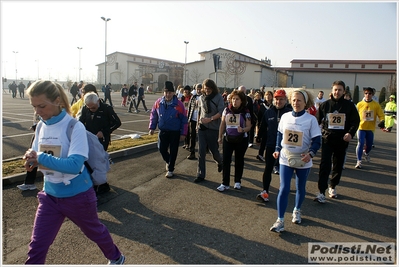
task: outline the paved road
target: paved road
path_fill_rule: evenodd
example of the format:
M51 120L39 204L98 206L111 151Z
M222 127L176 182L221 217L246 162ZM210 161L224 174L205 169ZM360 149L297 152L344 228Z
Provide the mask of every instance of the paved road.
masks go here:
M188 152L180 148L174 179L165 178L164 164L154 145L139 153L122 157L113 157L115 162L109 174L112 191L99 197L98 208L99 217L110 231L116 243L126 256L126 264L140 264L144 265L169 264L308 264L308 242L397 242L397 205L396 130L392 133L376 132L375 149L371 152L372 162L364 165L362 170L355 169L354 142L350 144L346 170L337 189L339 199L330 199L323 205L312 200L317 189L317 178L319 158L315 156L315 165L310 174L307 185L307 194L303 206L303 219L301 225L294 225L290 221L294 198L294 180L292 181L286 218L286 232L279 234L268 231L276 219L276 197L279 185L279 177L273 174L270 202L266 204L257 202L255 197L261 188L261 180L264 164L255 159L257 149L251 148L246 152L242 191L232 190L221 193L216 190L221 181L221 174L217 173L216 166L208 156L206 181L200 184L193 183L196 172L196 161L186 160ZM10 180L4 180L3 188L3 264L24 264L37 202L36 197L37 191L20 192ZM74 224L66 220L48 254L47 264L106 264L106 260L96 245L87 239ZM41 180L36 185L43 186Z
M3 160L18 157L16 158L21 158L24 153L30 145L30 143L33 133L29 129L33 122L33 110L26 94L24 100L18 97L13 99L11 95L2 93L1 98L2 96L2 123L3 127L2 138L2 146ZM137 113L128 113L126 107L121 107L121 97L119 92L114 92L112 96L115 111L116 111L122 122L122 126L112 133L112 140L119 139L124 135L135 134L147 134L148 130L149 114L144 112L144 109L141 103L139 109L143 112ZM151 109L154 101L162 95L160 94L146 94L146 102L147 108ZM103 93L100 92L100 97L103 97ZM71 101L72 96L68 93Z

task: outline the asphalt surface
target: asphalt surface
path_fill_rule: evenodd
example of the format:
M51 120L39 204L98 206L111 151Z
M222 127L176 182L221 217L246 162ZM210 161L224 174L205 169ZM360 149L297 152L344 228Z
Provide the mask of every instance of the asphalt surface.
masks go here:
M302 225L291 224L291 216L295 195L295 183L292 179L287 212L285 216L285 232L278 234L268 230L277 218L276 203L280 177L273 175L270 192L270 203L260 203L255 198L261 189L264 164L256 159L257 147L249 148L245 156L245 167L241 190L232 189L222 193L216 190L222 179L209 153L207 157L207 179L201 184L193 183L196 173L197 161L185 159L189 152L180 147L174 177L170 179L165 178L165 165L154 144L112 154L114 161L108 176L112 191L98 197L98 213L101 220L108 228L115 242L125 255L127 265L188 264L308 264L308 242L397 242L397 138L396 126L391 134L377 130L370 163L364 163L362 170L354 169L356 139L350 143L346 166L341 182L337 187L338 199L328 199L325 205L313 201L317 188L319 158L317 153L307 184L307 195L302 207ZM24 176L3 177L3 264L23 264L26 258L37 202L37 191L22 192L15 187ZM70 221L66 220L48 253L46 264L90 264L98 265L107 263L99 248L82 234L80 230ZM37 187L42 188L42 179L38 178Z

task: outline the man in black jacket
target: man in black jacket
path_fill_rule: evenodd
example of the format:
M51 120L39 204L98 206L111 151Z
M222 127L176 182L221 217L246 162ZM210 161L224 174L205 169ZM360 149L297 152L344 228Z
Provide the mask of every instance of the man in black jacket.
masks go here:
M96 135L106 151L110 142L111 138L111 133L122 125L120 119L112 107L106 104L101 101L96 93L91 92L84 95L84 101L85 104L82 108L81 115L79 119L85 126L87 130Z
M320 203L325 203L325 192L328 188L329 197L336 199L337 195L335 187L339 184L342 172L347 147L358 129L360 121L359 114L354 104L343 97L345 89L345 83L342 81L334 81L332 85L332 91L330 99L327 100L320 104L319 108L316 114L317 121L322 127L322 135L321 158L318 185L319 192L314 200ZM327 181L331 172L331 177L330 182Z
M138 90L138 98L136 110L139 111L138 108L138 107L141 101L143 104L143 106L146 112L150 112L151 111L147 109L144 98L145 98L144 93L144 89L143 84L141 84Z
M188 115L187 113L189 125L187 137L188 139L188 145L190 153L190 155L186 158L191 160L196 159L195 156L195 150L197 134L197 130L198 110L198 102L199 98L201 95L202 88L202 84L198 83L195 87L195 92L193 92L192 96L191 96L188 108Z
M137 82L133 82L135 83L129 88L128 96L130 100L130 102L128 110L129 114L130 113L132 112L132 108L134 105L135 113L138 113L137 104L136 105L137 89Z
M253 103L253 99L245 93L247 92L246 87L243 85L242 85L237 89L243 92L246 95L247 103L246 107L249 109L251 117L251 124L254 125L256 124L256 120L254 114ZM254 133L252 132L253 133L249 133L249 142L248 147L252 147L253 145L254 137Z

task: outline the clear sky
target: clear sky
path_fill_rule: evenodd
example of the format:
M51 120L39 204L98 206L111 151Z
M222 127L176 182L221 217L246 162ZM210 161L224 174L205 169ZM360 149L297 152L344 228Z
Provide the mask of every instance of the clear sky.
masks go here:
M41 79L78 80L79 51L77 47L81 47L81 78L86 81L97 80L97 69L95 65L104 62L105 46L105 23L100 17L112 18L107 24L107 54L118 51L185 63L185 46L184 41L188 41L187 50L187 62L199 60L199 52L210 50L220 47L238 52L259 60L266 57L271 60L273 66L288 67L292 59L377 60L388 60L397 59L397 2L323 2L281 1L277 2L263 1L17 1L1 0L1 75L13 80L17 68L18 78L35 79L39 76Z

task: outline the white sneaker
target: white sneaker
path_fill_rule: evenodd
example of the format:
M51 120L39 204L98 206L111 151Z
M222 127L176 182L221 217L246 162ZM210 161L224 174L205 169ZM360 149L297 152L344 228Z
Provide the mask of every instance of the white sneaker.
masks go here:
M222 192L229 189L231 187L227 186L226 186L222 184L218 187L217 186L217 190L221 192Z
M173 175L173 172L169 171L165 174L165 177L169 178L173 177L174 173Z
M253 145L254 144L250 143L248 145L249 148L253 147Z
M357 164L355 166L356 169L361 169L362 167L362 162L361 161L357 161Z
M293 219L292 217L292 222L296 224L300 224L301 222L301 211L297 210L295 210L292 215Z
M318 193L316 197L315 199L314 197L314 201L316 201L322 204L324 204L326 202L325 197L325 195L321 193Z
M17 185L17 189L18 188L23 191L30 190L35 190L38 188L33 184L20 184L22 185Z
M366 153L364 153L364 155L366 162L368 162L369 164L370 160L370 155Z
M239 182L235 183L234 188L235 189L240 190L241 188L241 183L237 183Z
M273 231L278 233L283 231L285 230L284 227L284 221L282 221L278 219L273 225L270 229L270 231Z
M328 191L330 199L331 198L337 198L337 196L336 189L334 188L329 187Z

